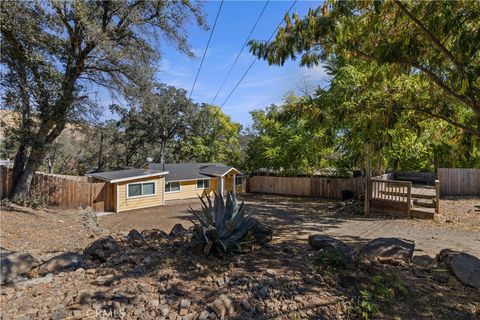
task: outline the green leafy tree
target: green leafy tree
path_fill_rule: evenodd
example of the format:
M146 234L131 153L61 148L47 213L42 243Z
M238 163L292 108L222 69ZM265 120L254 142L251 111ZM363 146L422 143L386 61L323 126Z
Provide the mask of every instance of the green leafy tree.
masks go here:
M287 59L295 59L299 57L301 65L312 66L336 57L342 57L351 61L360 60L387 67L389 76L410 75L420 79L419 91L430 103L415 104L403 107L407 113L412 111L419 115L443 120L469 134L480 138L480 2L475 0L442 2L434 1L360 1L349 0L345 1L327 1L323 6L310 10L306 16L302 18L295 14L291 17L286 16L286 26L279 29L275 40L270 43L250 41L251 50L255 55L271 64L283 65ZM384 77L380 77L378 81L383 81Z
M153 0L86 1L1 1L0 10L2 52L1 63L6 72L2 84L5 106L15 109L22 115L17 132L18 149L14 165L12 198L28 192L33 175L42 163L49 149L68 123L85 121L91 116L98 115L98 107L88 97L87 87L91 84L97 84L126 96L149 83L155 70L154 65L159 56L157 51L159 40L164 39L185 54L192 56L185 27L192 18L201 26L205 27L202 13L198 5L185 1L178 2Z
M154 157L159 163L165 163L165 159L173 161L175 157L174 153L178 143L190 135L195 122L198 117L200 112L199 107L188 98L185 90L162 84L158 84L152 91L144 93L138 97L134 99L132 108L128 109L117 109L122 117L120 122L124 130L125 138L125 142L128 146L126 163L137 165L145 160L146 156Z
M250 172L262 169L272 170L285 175L312 174L326 164L325 156L328 150L329 139L325 129L316 123L312 123L309 116L304 117L302 113L297 111L297 104L301 104L301 98L289 94L285 99L285 103L280 106L273 105L265 111L259 110L251 112L253 120L253 128L256 136L250 143L247 149L246 166Z
M179 146L179 160L186 161L209 162L219 162L231 165L238 166L240 161L240 156L239 135L241 128L240 124L233 122L229 116L224 114L220 107L211 105L203 105L200 109L196 123L192 132Z

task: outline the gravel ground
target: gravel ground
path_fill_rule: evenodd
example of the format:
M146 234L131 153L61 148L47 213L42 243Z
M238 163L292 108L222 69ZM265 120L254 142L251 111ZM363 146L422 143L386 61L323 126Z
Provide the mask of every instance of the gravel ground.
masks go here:
M357 246L372 238L383 236L396 236L415 240L418 254L434 255L443 247L468 251L480 257L478 225L468 223L476 213L468 208L477 204L477 199L457 200L434 221L410 220L366 219L357 213L362 209L356 204L337 206L337 202L324 200L263 195L243 195L243 199L249 206L249 212L275 228L274 242L244 255L206 257L184 238L154 240L138 245L124 240L123 234L132 229L140 230L158 228L168 232L175 223L190 224L186 204L104 216L97 219L100 226L98 233L86 211L49 209L45 210L31 210L17 207L3 208L0 214L1 246L13 250L20 250L43 256L59 251L76 250L83 248L102 234L113 234L119 246L107 261L100 263L88 261L79 270L56 273L47 277L38 277L36 269L30 272L31 280L2 287L0 298L0 319L74 319L119 317L124 314L126 319L357 319L362 315L360 290L367 290L374 297L391 289L395 296L385 299L371 300L380 309L374 319L476 319L480 313L480 294L477 289L465 287L443 267L419 273L410 265L391 266L359 261L340 267L325 265L316 251L310 249L305 239L311 234L318 233L333 235ZM449 211L467 207L466 213Z
M480 197L460 199L445 199L441 201L441 213L433 220L415 220L380 218L365 218L357 213L362 210L360 206L352 205L333 210L328 208L336 205L335 201L322 199L248 194L241 197L248 205L248 212L275 227L275 241L292 240L304 240L312 233L322 233L337 237L354 245L360 245L370 239L378 237L400 237L416 241L416 253L434 256L443 248L465 251L480 257L480 213L475 206L480 204ZM55 208L40 210L34 210L17 207L9 208L3 207L0 213L0 246L13 250L26 251L36 254L82 249L93 240L82 220L82 213L76 210L60 210ZM181 223L186 226L191 225L187 211L190 205L195 209L199 208L198 201L191 204L181 204L151 208L99 217L98 224L112 234L125 233L133 229L143 230L156 228L168 232L174 224Z
M268 195L248 194L241 197L248 205L249 212L275 227L275 240L280 241L285 239L294 240L306 240L310 234L322 233L339 238L354 245L360 245L371 239L381 237L397 237L416 241L416 254L426 254L434 257L443 247L468 252L480 258L480 211L475 211L475 205L480 205L480 198L448 199L441 201L441 214L436 216L435 220L403 219L392 219L387 217L371 218L366 218L357 213L362 211L361 205L351 205L344 208L328 209L338 203L334 201L322 199ZM99 221L100 225L112 231L118 231L127 232L134 228L139 230L155 228L168 231L176 223L181 223L186 226L190 225L188 210L189 204L183 204L172 206L151 208L100 217ZM199 209L198 202L191 204L195 209Z

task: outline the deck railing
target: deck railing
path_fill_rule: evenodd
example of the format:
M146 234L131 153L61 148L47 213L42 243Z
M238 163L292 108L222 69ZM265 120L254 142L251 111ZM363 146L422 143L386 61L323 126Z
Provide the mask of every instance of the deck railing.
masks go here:
M407 217L410 217L411 209L411 202L412 182L388 180L376 177L371 179L370 198L370 210L376 212L380 212L384 210L392 210L399 211L400 214L406 214Z

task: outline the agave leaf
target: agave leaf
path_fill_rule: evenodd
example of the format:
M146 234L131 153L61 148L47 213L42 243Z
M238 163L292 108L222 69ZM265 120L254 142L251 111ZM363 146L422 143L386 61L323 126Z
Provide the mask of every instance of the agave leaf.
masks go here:
M210 211L209 211L211 218L212 225L216 225L214 223L215 216L214 215L212 203L210 196L207 195L207 199Z
M230 193L228 193L226 202L224 219L223 223L225 224L229 221L230 221L233 215L234 205L232 199L232 194Z
M206 202L204 201L203 197L198 196L200 199L202 203L203 212L205 217L205 219L210 225L214 225L211 212L212 210L211 203L207 206ZM208 194L206 197L207 197L208 200Z

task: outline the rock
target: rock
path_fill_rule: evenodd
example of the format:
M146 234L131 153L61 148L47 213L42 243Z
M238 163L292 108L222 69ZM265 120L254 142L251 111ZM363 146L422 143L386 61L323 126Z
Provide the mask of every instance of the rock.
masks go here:
M8 283L12 281L16 278L29 272L30 270L39 265L39 261L31 255L27 253L10 251L2 248L0 250L0 284Z
M209 316L209 312L205 310L201 312L198 317L198 320L207 320Z
M188 230L184 228L182 224L178 223L176 224L175 224L169 234L170 237L177 237L185 235L188 231Z
M149 305L150 307L155 309L160 305L160 301L157 299L152 299L151 301L150 299Z
M40 275L44 275L50 273L61 271L68 269L72 269L80 265L82 261L82 255L72 252L66 252L52 258L48 260L40 266L38 271Z
M68 313L63 305L62 305L55 307L51 319L54 320L61 320L65 319L69 317L69 313Z
M422 255L420 256L414 256L412 262L416 267L423 269L429 269L434 268L436 267L436 263L435 259L427 255Z
M251 231L252 235L255 240L256 243L262 245L267 243L271 241L272 240L273 232L271 228L261 223L257 220L253 219L255 223L253 225Z
M217 277L215 281L216 281L217 285L220 287L224 286L226 284L224 278L222 277Z
M413 241L404 240L396 238L377 238L367 243L361 250L361 255L369 259L374 260L378 260L379 262L386 263L405 262L409 263L412 259L415 246Z
M91 207L88 207L84 209L81 208L79 209L81 213L82 217L83 224L89 233L90 238L91 237L100 236L104 231L104 229L98 225L97 219L97 215Z
M169 313L170 312L170 308L166 305L161 305L159 309L160 309L160 314L163 316L167 316Z
M223 317L231 314L235 311L234 310L233 304L231 300L228 296L222 294L221 296L214 301L211 305L212 310L213 310L218 317Z
M129 245L136 246L141 246L145 244L146 244L146 242L144 238L140 232L134 229L130 231L127 236L127 242Z
M188 309L190 307L191 303L191 301L187 299L182 299L179 304L179 308L186 308Z
M168 234L158 229L153 229L151 230L143 230L141 233L145 240L150 241L157 241L168 240Z
M343 242L334 238L327 236L316 234L318 235L313 235L309 236L308 242L311 247L317 250L321 249L328 250L336 250L340 252L346 258L350 261L354 260L355 256L355 251L349 246Z
M114 253L118 252L119 248L117 243L112 237L108 236L109 237L104 237L97 240L93 242L84 250L84 254L85 258L90 260L104 262Z
M442 263L446 264L458 280L460 280L463 284L480 289L480 259L474 256L467 253L454 251L447 249L443 249L437 256L437 260Z
M53 274L51 273L49 273L43 277L40 277L23 281L18 282L14 285L19 286L31 286L40 284L44 284L49 283L53 281Z
M179 311L179 315L182 316L184 316L188 314L188 309L186 308L181 308Z

